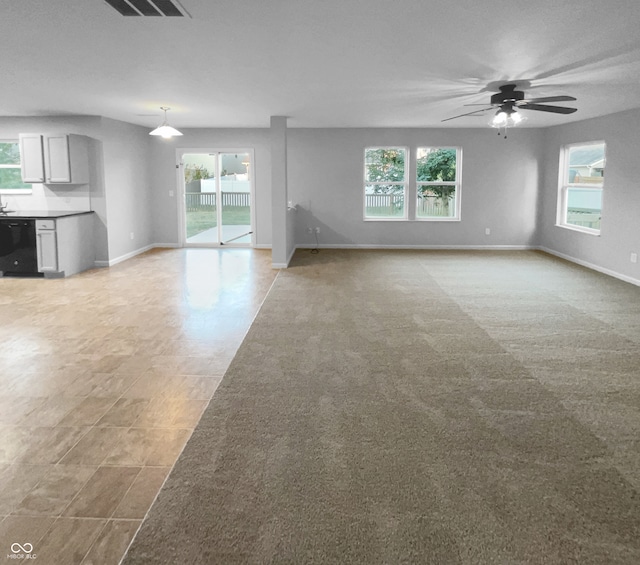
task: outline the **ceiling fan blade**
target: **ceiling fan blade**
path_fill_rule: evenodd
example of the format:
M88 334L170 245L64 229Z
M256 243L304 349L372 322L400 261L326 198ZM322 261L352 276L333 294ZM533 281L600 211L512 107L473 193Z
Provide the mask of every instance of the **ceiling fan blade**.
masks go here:
M482 104L480 103L476 104L464 104L463 106L485 106L488 104L484 103ZM498 105L493 105L496 106Z
M480 113L490 110L494 109L493 105L490 107L463 114L441 120L443 122L459 118L461 117L478 115L478 117L480 117Z
M551 102L577 101L575 97L564 95L555 96L527 99L523 100L522 103L530 103Z
M518 109L531 110L541 111L562 114L570 114L576 112L577 110L576 108L572 108L557 106L550 106L539 104L526 103L518 106Z

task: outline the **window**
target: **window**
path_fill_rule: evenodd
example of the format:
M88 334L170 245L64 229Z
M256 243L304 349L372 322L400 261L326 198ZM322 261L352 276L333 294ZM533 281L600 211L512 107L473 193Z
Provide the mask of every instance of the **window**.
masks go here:
M417 149L416 162L416 184L417 192L416 219L444 220L459 219L460 215L459 199L460 185L460 175L458 165L460 161L458 157L459 149L455 148L433 147L423 147Z
M0 190L31 190L31 184L26 184L22 182L21 173L21 166L19 146L18 141L0 141Z
M409 149L404 147L374 147L365 149L364 170L364 220L398 220L451 221L460 220L460 195L461 149L454 147L420 147L415 150L415 170L409 162Z
M586 144L576 144L564 146L561 151L557 225L596 235L600 233L603 189L604 181L604 172L606 161L606 147L604 142L599 141Z
M376 219L406 219L407 215L406 205L407 183L407 149L399 147L387 147L383 148L365 148L364 172L365 212L365 218Z

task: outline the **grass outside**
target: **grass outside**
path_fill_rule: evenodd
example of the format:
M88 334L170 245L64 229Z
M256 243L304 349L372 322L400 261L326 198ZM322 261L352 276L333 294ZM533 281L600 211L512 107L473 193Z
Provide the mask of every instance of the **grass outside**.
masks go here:
M212 206L194 211L187 211L186 218L187 238L191 237L217 226L216 207ZM223 225L250 225L250 207L224 207L222 211L222 221Z

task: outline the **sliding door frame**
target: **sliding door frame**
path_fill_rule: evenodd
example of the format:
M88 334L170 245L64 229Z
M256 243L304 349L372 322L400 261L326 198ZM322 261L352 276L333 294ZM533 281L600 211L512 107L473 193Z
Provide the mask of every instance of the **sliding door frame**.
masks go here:
M180 247L255 247L255 231L256 221L255 198L255 153L254 148L233 148L222 147L220 148L184 148L176 149L176 187L179 241ZM217 161L216 182L216 191L218 195L220 184L220 155L229 153L248 153L250 162L249 170L250 204L250 216L251 228L250 244L233 242L227 243L220 241L208 243L188 243L186 232L186 204L185 199L186 187L184 179L184 172L183 155L188 154L215 154ZM216 205L217 224L219 239L222 232L221 223L222 204L220 200Z

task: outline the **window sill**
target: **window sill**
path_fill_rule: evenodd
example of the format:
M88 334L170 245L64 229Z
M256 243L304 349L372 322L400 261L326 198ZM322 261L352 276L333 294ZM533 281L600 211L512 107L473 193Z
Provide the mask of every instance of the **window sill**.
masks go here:
M362 221L369 222L379 222L377 221L386 222L405 222L410 221L406 218L380 217L365 217Z
M417 218L413 219L403 218L375 218L365 217L362 221L369 222L376 222L380 221L385 222L437 222L435 223L444 222L460 222L461 218Z
M557 227L586 234L599 237L602 231L590 228L568 224L556 224L556 228Z

